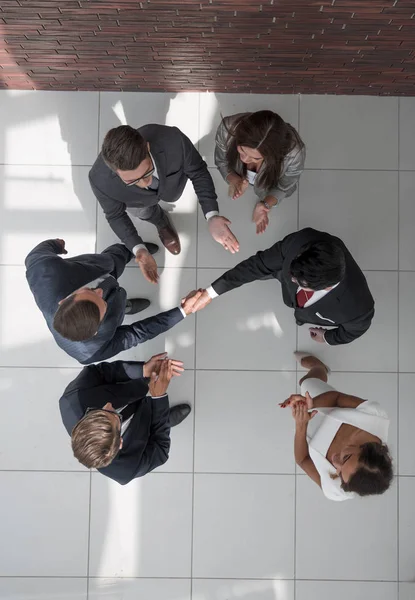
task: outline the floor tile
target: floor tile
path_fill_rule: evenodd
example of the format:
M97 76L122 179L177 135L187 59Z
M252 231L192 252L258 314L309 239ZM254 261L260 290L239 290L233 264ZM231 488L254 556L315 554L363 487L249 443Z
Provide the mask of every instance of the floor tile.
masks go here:
M60 473L0 472L0 482L2 493L2 509L7 518L2 518L0 526L0 538L9 543L3 543L0 549L0 576L29 576L84 577L87 573L87 548L90 477L88 473ZM18 559L15 552L10 551L11 547L18 549Z
M18 578L0 577L0 597L6 600L87 600L87 578L68 578L32 577Z
M25 92L2 90L0 94L0 130L4 132L3 142L0 146L0 164L33 165L92 165L97 155L98 125L98 92L83 92L39 91Z
M240 243L240 249L238 253L232 254L224 249L221 245L214 241L208 229L206 221L200 209L198 215L198 267L231 268L246 258L261 250L268 248L287 235L297 229L297 215L298 201L297 192L285 200L280 207L274 209L270 215L270 223L264 234L257 235L255 226L252 220L252 214L257 200L251 187L247 191L244 196L234 202L227 194L228 187L216 169L210 169L215 184L221 215L227 217L231 222L230 228Z
M190 600L191 596L190 587L190 579L131 579L127 578L119 579L92 578L89 583L89 600L131 600L136 600L139 598L155 600Z
M57 346L35 301L27 283L24 266L0 266L1 293L0 298L0 312L1 316L0 335L0 365L4 366L63 367L80 366L77 362Z
M415 516L414 512L415 498L415 478L411 477L400 477L399 480L399 580L411 582L415 582L415 547L414 543L415 535Z
M62 423L58 402L65 388L79 374L79 369L0 368L0 388L7 397L7 401L2 401L2 419L0 423L0 437L2 441L2 450L0 454L0 470L46 470L87 471L74 457L70 445L70 439ZM17 437L15 428L10 426L11 423L19 423L19 434Z
M185 295L196 287L196 271L192 269L169 269L159 270L160 280L157 285L151 284L144 279L138 267L126 269L119 282L127 291L128 297L133 298L147 298L151 300L151 306L137 315L125 317L124 324L129 324L138 320L142 320L162 312L178 306L181 300ZM185 368L190 369L194 368L195 326L195 315L190 315L165 333L137 347L117 355L117 359L138 360L147 360L153 355L165 351L169 352L170 357L184 361Z
M172 406L183 403L191 405L192 411L188 417L178 426L171 428L171 447L168 461L156 470L156 472L193 472L193 445L194 423L194 371L189 370L178 377L174 377L171 382L168 389L170 405Z
M298 329L298 349L304 351L317 352L319 357L333 370L346 371L397 371L397 311L398 307L397 282L397 273L391 272L373 271L365 273L369 287L375 300L375 316L369 329L359 338L348 344L333 346L318 344L312 340L309 334L309 325L305 324Z
M413 392L415 384L415 374L400 374L399 377L399 474L415 476L415 442L413 430L413 425L415 418L415 407L413 399Z
M214 166L214 148L216 131L222 117L244 112L255 112L261 110L271 110L277 113L287 122L296 128L298 127L298 95L247 94L213 93L202 93L200 97L199 151L211 167Z
M92 478L90 552L90 575L106 577L190 577L192 478L191 474L151 474L133 481L124 487L98 473L93 473Z
M415 372L414 360L413 359L415 352L415 322L413 316L413 310L415 294L415 273L406 272L400 275L399 282L399 370L405 372Z
M0 189L0 217L2 225L2 235L0 247L0 264L24 264L25 257L37 244L46 239L60 238L65 240L68 251L73 255L95 252L96 224L96 201L88 182L88 167L51 166L29 166L1 165L0 176L3 185Z
M197 375L196 398L195 472L239 473L294 473L294 458L292 450L294 428L291 414L279 408L278 403L284 400L295 391L295 373L285 372L199 371Z
M410 582L412 583L399 583L399 600L412 600L415 596L415 582Z
M339 581L296 581L296 600L332 600L336 597L336 600L398 600L398 584L389 582L361 582Z
M100 148L108 130L114 127L127 124L137 128L150 123L154 123L177 127L190 138L193 143L197 143L198 137L199 94L190 92L168 93L152 92L148 93L142 92L138 93L122 92L100 92L100 131L99 140Z
M324 497L320 488L306 476L297 478L296 543L296 578L303 579L397 581L397 487L395 483L383 496L353 499L349 501L339 502L330 501ZM319 514L321 518L309 518Z
M201 475L196 474L194 487L193 564L193 576L199 578L227 578L292 579L294 570L294 476L283 475Z
M192 587L192 596L193 600L242 600L277 600L294 600L294 582L285 580L264 580L234 579L194 579Z
M401 172L399 175L399 237L400 244L399 253L399 268L402 270L415 270L415 244L413 232L413 227L415 220L415 205L414 201L415 183L415 172Z
M206 369L254 370L282 370L295 368L292 352L295 348L296 332L293 311L283 304L280 286L276 280L254 282L227 293L213 300L207 308L197 313L196 333L197 337L197 368ZM198 269L197 287L207 287L224 272L220 269Z
M407 98L399 98L399 143L399 168L406 170L415 170L415 98L409 97Z
M306 168L311 169L379 169L392 170L398 168L398 98L380 98L360 96L306 95L300 97L300 134L306 145L307 153Z
M360 373L334 372L329 377L329 384L339 391L359 397L363 399L378 402L386 411L390 419L388 445L394 461L394 466L397 471L398 441L398 377L396 373ZM302 368L300 376L304 372Z
M365 171L313 170L303 172L300 188L299 220L300 228L309 227L328 232L342 239L361 268L367 270L397 270L398 260L398 172Z
M177 203L159 203L167 211L179 235L181 244L181 251L179 255L173 255L165 249L160 240L155 226L148 222L142 221L135 217L130 217L145 242L153 242L159 246L159 250L154 256L158 266L177 267L196 267L197 231L197 213L200 209L192 184L188 181L182 196ZM120 242L116 234L112 231L100 206L98 204L97 251L101 251L111 244ZM134 259L130 263L130 267L135 265Z

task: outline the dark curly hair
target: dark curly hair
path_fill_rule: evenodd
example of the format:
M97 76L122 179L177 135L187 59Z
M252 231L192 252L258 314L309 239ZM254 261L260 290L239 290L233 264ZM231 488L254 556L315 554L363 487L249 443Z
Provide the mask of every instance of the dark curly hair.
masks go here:
M382 494L389 488L393 479L393 466L388 447L384 444L373 442L362 444L359 459L359 467L351 477L348 482L342 482L341 486L344 491L349 492L354 492L361 496L377 495Z

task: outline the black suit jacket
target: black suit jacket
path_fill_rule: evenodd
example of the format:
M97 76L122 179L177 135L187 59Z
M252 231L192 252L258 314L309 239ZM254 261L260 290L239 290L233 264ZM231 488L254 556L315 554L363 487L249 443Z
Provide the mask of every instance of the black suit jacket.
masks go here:
M126 207L145 207L155 205L161 200L168 202L175 202L181 196L188 179L192 181L193 185L204 215L213 210L218 210L217 196L215 192L213 181L206 164L190 140L178 128L155 124L148 124L138 129L143 138L150 143L150 150L156 166L159 180L159 188L155 190L142 189L137 186L126 186L117 174L108 167L100 154L90 171L89 178L92 189L100 204L112 229L121 241L131 250L138 244L143 242L126 211Z
M176 308L128 325L122 325L125 313L126 291L116 282L132 256L128 249L121 244L112 245L100 254L88 254L65 259L57 255L63 250L58 240L46 240L34 248L26 258L26 277L35 299L58 346L82 364L87 364L107 359L123 351L149 340L166 331L184 318L181 311ZM60 301L81 287L108 273L112 275L99 285L104 289L104 298L107 303L107 310L96 335L91 339L81 342L73 342L61 336L53 327L53 320Z
M111 363L102 363L85 367L73 382L69 384L59 402L62 421L69 435L77 423L84 415L87 408L101 408L110 401L115 409L119 409L131 403L135 403L136 409L131 421L123 436L123 445L118 454L109 466L98 471L123 485L127 484L133 479L144 475L167 461L170 447L169 403L167 395L162 398L154 399L146 396L148 391L148 380L143 377L143 363L116 361Z
M267 250L259 252L225 273L212 284L215 293L222 294L247 283L272 276L280 281L284 303L295 309L295 318L300 323L309 323L321 326L338 326L324 333L326 340L331 346L348 343L361 336L370 326L374 313L374 301L367 284L366 278L342 241L338 238L311 228L306 228L287 236ZM346 260L346 274L340 284L321 299L307 308L298 308L296 301L297 284L292 282L290 268L293 260L308 242L334 240L343 248Z

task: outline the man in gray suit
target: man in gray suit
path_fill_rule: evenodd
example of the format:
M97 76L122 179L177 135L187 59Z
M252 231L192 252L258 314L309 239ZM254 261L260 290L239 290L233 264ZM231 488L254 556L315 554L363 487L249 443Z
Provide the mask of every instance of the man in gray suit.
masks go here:
M58 254L67 254L64 240L56 239L43 241L33 249L26 258L26 275L30 288L52 334L59 347L82 364L87 364L104 360L164 333L189 314L194 303L201 294L196 293L189 303L129 325L122 325L125 314L134 314L148 307L150 302L144 299L127 300L126 291L118 284L117 280L132 257L131 253L123 244L114 244L99 254L86 254L63 260ZM158 248L154 245L146 244L150 251Z
M127 213L156 225L161 242L173 254L179 254L181 249L179 237L166 213L159 205L159 201L174 202L181 197L188 178L192 181L197 196L207 222L212 237L232 253L239 251L239 243L229 228L230 221L219 214L218 204L213 182L205 162L189 139L178 128L155 124L148 124L136 130L130 126L120 126L110 130L104 139L102 150L89 174L89 178L92 189L103 209L111 228L133 254L145 278L152 283L158 283L158 275L156 262L144 246L141 238Z

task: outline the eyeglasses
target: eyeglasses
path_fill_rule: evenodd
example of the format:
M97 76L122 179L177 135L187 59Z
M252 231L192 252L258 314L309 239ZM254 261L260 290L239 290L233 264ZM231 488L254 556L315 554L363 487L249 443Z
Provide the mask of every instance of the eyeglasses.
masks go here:
M138 182L149 177L150 176L154 173L155 169L153 162L150 156L149 157L152 164L152 168L142 176L138 178L133 181L128 183L124 182L127 187L133 186L134 185Z
M119 418L120 422L120 430L123 422L123 418L121 414L113 410L106 409L102 408L95 408L91 407L86 409L83 419L84 418L92 412L100 411L102 412L106 412L112 414L114 414Z

